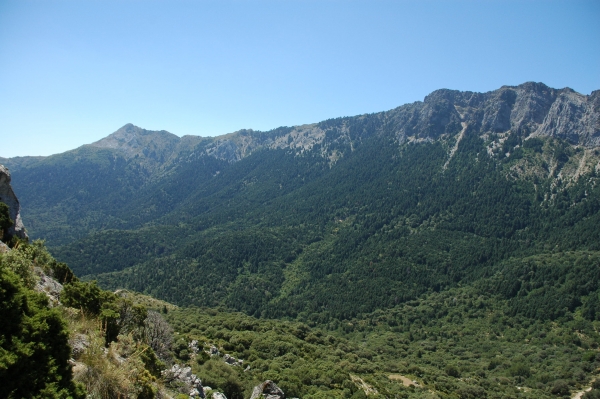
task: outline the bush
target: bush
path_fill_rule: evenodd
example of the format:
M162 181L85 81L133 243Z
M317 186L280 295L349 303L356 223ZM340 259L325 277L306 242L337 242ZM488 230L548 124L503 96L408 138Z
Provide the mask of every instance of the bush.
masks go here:
M67 326L56 309L48 309L46 297L23 286L16 274L4 266L0 265L0 381L0 398L84 398L81 390L73 383L71 366L68 362L70 355Z
M0 201L0 240L3 241L10 239L6 235L6 231L13 225L13 221L10 219L9 210L8 206L4 203Z
M71 283L79 280L78 279L67 265L66 263L58 262L51 262L50 268L51 266L53 276L59 283L64 284Z
M551 393L558 396L565 396L569 395L569 387L565 380L557 380L553 385L551 389Z
M460 372L456 366L452 365L447 365L445 369L445 371L447 375L455 378L459 378L460 376Z
M95 281L91 282L77 282L65 285L61 296L61 300L64 305L82 310L86 314L95 316L99 315L102 307L103 299L103 292L97 285Z
M518 377L516 376L527 378L531 375L531 372L529 367L521 363L517 363L510 367L508 370L509 375L513 376L514 377Z
M144 341L151 347L158 357L161 360L169 363L172 357L171 351L173 336L173 329L160 314L154 311L149 311L144 322Z
M585 393L582 397L582 399L600 399L600 390L594 389L590 391Z
M202 376L202 381L205 385L222 390L229 399L244 399L244 385L238 374L239 368L235 368L228 365L219 359L211 359L201 366L197 374Z
M487 395L485 391L482 387L478 386L465 386L458 389L457 393L460 399L483 399L487 397Z

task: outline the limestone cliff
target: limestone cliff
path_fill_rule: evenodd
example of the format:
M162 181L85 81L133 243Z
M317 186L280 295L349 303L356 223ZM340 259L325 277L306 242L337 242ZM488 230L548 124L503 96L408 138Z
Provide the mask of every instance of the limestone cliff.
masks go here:
M600 91L595 91L588 95L579 94L569 88L553 89L541 83L528 82L517 86L504 86L488 93L465 92L443 89L432 92L423 101L405 105L382 114L386 125L393 128L399 140L435 140L445 135L459 134L465 124L480 135L490 134L517 133L525 137L550 136L565 139L573 144L588 147L600 147Z
M11 186L11 177L8 169L2 165L0 165L0 201L6 204L9 208L9 214L14 223L7 232L9 236L16 236L22 239L27 239L28 237L21 218L19 202Z

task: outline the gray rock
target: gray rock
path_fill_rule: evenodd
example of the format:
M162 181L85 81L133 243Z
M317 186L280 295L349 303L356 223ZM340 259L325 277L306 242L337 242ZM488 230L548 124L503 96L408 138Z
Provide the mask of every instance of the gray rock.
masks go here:
M211 345L209 349L205 352L208 353L211 357L216 356L220 356L220 353L217 347L213 345Z
M250 399L285 399L285 394L274 382L270 380L266 380L266 381L262 383L255 387L253 391Z
M83 334L77 334L68 341L71 347L72 353L73 358L76 359L83 354L90 344L88 335Z
M243 364L243 360L241 359L237 359L234 357L228 354L225 354L223 358L223 359L225 362L226 363L233 366L242 366Z
M227 398L223 393L219 392L214 392L212 395L212 399L227 399Z
M191 367L183 367L177 364L175 364L169 369L162 371L162 375L164 379L169 385L177 388L180 392L185 393L192 397L196 396L204 399L205 397L204 391L201 380L196 375L191 373Z
M198 341L196 340L192 340L189 344L188 346L190 350L193 354L197 354L199 352Z
M9 171L4 165L0 165L0 201L6 204L9 209L9 214L14 223L8 230L7 233L9 237L16 236L22 239L27 239L28 237L24 226L22 222L20 211L20 204L10 184L11 178Z
M34 273L38 276L38 280L34 288L36 291L41 292L47 295L50 301L50 305L56 305L60 303L60 296L63 290L63 285L53 278L45 274L41 268L35 266Z

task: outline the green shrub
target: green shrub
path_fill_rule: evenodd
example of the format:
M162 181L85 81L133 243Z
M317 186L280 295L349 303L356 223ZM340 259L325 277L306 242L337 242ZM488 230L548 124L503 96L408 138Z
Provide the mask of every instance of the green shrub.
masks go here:
M244 399L244 384L238 373L239 368L235 368L228 365L220 359L211 359L201 366L196 374L202 377L203 384L216 388L217 387L224 392L228 399Z
M564 396L569 395L569 387L566 381L562 380L557 380L553 385L551 389L551 393L558 396Z
M6 236L6 231L13 225L13 221L10 219L9 210L8 206L4 203L0 201L0 241L4 241L9 238L4 236Z
M73 383L71 366L68 362L70 355L67 326L56 309L48 309L46 296L29 290L19 281L19 277L5 266L0 265L0 381L0 397L12 399L29 398L84 398L81 390Z
M582 399L600 399L600 390L594 389L590 391L585 393L582 397Z
M85 313L95 316L99 315L102 310L103 304L115 300L114 294L100 289L97 285L95 281L89 282L83 282L76 281L65 285L61 298L64 305L75 308L80 309Z
M521 363L519 363L512 365L508 370L509 375L510 375L514 377L518 377L516 376L527 378L531 375L531 372L529 367Z
M459 378L460 376L460 372L458 368L456 366L452 365L447 365L445 369L445 371L447 375L455 378Z

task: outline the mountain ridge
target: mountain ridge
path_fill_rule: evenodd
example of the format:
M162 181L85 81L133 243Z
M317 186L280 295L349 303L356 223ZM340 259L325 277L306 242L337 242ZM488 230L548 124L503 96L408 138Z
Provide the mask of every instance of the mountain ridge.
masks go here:
M596 145L598 119L597 92L585 97L567 89L556 90L535 82L483 93L440 90L419 101L384 112L326 120L319 123L260 132L245 130L216 138L200 139L194 147L176 144L184 140L165 132L151 132L128 124L104 141L18 168L14 172L26 222L33 237L45 237L56 258L69 263L77 274L97 279L106 287L136 289L179 304L225 305L249 314L294 317L310 312L345 318L412 299L429 289L442 290L489 272L509 256L524 257L556 250L597 250L598 230L600 151ZM379 288L399 293L390 298Z
M95 142L69 151L76 151L85 147L118 150L128 158L142 156L164 162L185 155L192 156L195 150L219 159L235 162L261 148L275 148L306 149L322 142L325 136L323 125L329 122L363 118L367 115L380 117L382 126L389 125L395 130L399 142L437 139L445 134L456 135L462 130L461 122L477 127L479 135L505 133L514 131L524 134L526 138L551 136L568 140L572 144L592 148L600 146L600 90L593 91L590 95L583 95L569 88L553 89L542 83L527 82L517 86L503 86L499 89L483 93L445 89L439 89L426 96L424 100L405 104L387 111L332 119L316 123L295 126L290 128L282 127L265 132L246 129L213 137L205 137L189 135L179 137L165 130L155 131L147 130L128 123L113 133ZM43 160L49 157L16 157L12 158L0 158L1 162L18 167ZM340 133L345 133L344 128L339 126Z

